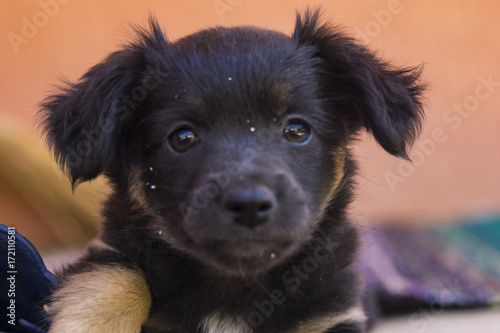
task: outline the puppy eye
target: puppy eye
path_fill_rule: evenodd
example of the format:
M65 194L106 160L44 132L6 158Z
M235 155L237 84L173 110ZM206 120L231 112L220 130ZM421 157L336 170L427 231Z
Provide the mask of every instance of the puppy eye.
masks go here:
M197 143L199 139L195 132L189 129L182 128L177 130L168 137L168 143L172 149L178 152L184 152L191 148Z
M284 137L289 141L293 143L302 144L306 144L309 140L311 136L311 131L310 127L300 121L293 121L288 124L285 128L283 132Z

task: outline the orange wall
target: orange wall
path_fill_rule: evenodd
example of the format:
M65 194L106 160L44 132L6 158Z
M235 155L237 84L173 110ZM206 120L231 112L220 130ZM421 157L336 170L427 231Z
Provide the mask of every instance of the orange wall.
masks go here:
M322 2L328 16L385 56L399 64L425 64L425 77L430 83L427 105L427 122L421 138L414 151L415 164L409 167L399 160L389 156L378 148L371 137L365 136L354 146L362 169L359 179L358 200L353 209L354 216L360 218L371 216L416 219L442 218L486 212L500 211L500 63L500 3L495 1L439 1L423 0L331 1ZM67 0L13 1L1 0L0 8L0 112L7 114L31 131L37 103L48 93L61 76L75 80L87 69L128 39L128 23L143 23L148 13L153 12L162 23L170 40L209 26L251 24L291 33L293 28L294 12L318 1L223 0L193 1L156 0L138 1ZM453 111L454 105L472 110L450 122L446 122L445 115L457 117ZM27 38L15 48L9 38L13 33ZM388 175L400 177L392 186L387 180ZM39 25L36 32L26 28L33 21ZM491 80L496 83L491 87L484 87L483 80Z

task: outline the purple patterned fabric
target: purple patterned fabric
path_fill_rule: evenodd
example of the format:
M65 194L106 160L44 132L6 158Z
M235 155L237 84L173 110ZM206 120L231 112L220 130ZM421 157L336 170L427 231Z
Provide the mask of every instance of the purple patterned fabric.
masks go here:
M362 232L363 246L361 252L361 267L365 274L368 289L375 292L382 299L384 310L391 312L397 312L425 306L440 307L474 307L500 304L500 237L490 237L500 231L500 219L491 219L476 221L449 227L421 228L387 228L366 230Z

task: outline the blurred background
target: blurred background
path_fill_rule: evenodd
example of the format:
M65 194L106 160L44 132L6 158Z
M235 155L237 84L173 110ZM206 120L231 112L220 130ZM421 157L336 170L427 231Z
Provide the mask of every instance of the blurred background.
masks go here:
M456 221L478 216L491 216L500 212L500 80L499 3L495 1L474 1L388 0L366 1L233 0L187 1L161 0L130 1L64 0L16 1L0 0L0 223L15 227L43 251L61 247L81 247L97 230L99 205L107 191L103 179L79 186L73 195L69 183L58 169L46 149L35 124L37 105L64 78L76 81L88 68L131 39L129 24L144 24L149 12L157 15L170 41L210 26L254 25L289 33L293 31L296 10L321 4L328 19L341 26L384 58L398 65L425 65L424 78L429 84L426 102L427 117L424 129L412 152L413 164L389 156L366 134L353 146L360 168L356 200L351 209L354 219L367 226L377 226L381 224L451 224Z

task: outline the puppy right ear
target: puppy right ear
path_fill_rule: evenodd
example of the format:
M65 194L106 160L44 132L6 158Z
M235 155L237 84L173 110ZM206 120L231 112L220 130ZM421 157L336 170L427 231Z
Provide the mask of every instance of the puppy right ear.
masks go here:
M396 68L384 62L371 52L336 27L322 22L320 10L307 10L304 15L298 15L293 37L298 44L310 47L315 51L314 57L320 60L317 66L318 78L323 89L324 99L328 101L329 108L344 118L346 126L351 134L355 135L362 127L371 132L379 144L390 154L408 159L408 151L420 132L424 116L423 109L422 96L425 86L421 79L421 67L411 68Z
M158 74L153 72L150 68L158 67L157 54L163 50L167 42L156 20L150 16L150 30L135 29L138 37L137 41L110 55L102 62L91 68L77 83L66 83L67 87L61 88L60 93L50 96L43 101L38 115L48 144L53 152L57 162L70 179L74 188L81 182L92 180L102 173L113 159L125 123L139 106L138 101L144 99L142 95L134 101L134 95L139 93L135 89L145 90L154 86L151 82L158 81Z

